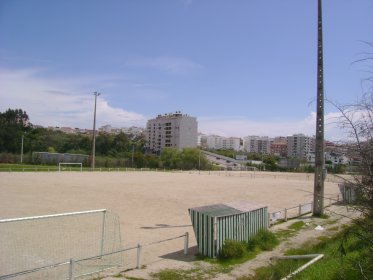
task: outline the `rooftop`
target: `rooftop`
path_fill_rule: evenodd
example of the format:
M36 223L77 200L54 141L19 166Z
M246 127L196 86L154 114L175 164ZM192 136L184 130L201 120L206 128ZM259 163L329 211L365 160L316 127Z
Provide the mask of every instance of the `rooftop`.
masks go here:
M213 217L220 217L232 215L239 214L256 210L263 208L266 208L267 206L260 204L252 202L242 201L235 201L235 202L216 204L198 207L190 208L190 210L206 214L207 215Z

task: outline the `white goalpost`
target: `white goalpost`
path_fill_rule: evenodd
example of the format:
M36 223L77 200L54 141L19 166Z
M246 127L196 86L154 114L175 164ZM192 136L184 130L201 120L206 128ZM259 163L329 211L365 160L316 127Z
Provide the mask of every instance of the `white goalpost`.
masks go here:
M63 166L65 165L70 166L75 165L80 166L80 170L81 172L83 171L82 167L82 163L59 163L59 172L62 172L60 171L65 169L64 168ZM71 171L71 167L70 170L68 171Z

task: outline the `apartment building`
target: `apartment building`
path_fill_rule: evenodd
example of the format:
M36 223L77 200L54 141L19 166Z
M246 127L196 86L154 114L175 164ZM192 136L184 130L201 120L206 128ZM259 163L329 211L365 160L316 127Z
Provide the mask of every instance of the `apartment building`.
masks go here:
M303 134L295 134L291 136L287 136L287 156L290 158L294 158L303 159L307 160L307 155L310 154L314 153L315 149L315 141L314 137L310 137Z
M287 155L287 138L285 137L276 137L271 141L270 150L270 154L273 155L282 157L286 157Z
M244 149L248 152L265 154L269 154L270 152L270 147L272 139L271 139L267 136L260 137L258 136L248 136L243 138L243 145Z
M164 148L170 147L178 149L192 147L197 147L198 129L197 119L188 115L178 112L162 115L158 115L156 118L148 120L146 130L147 148L150 152L159 154Z
M229 138L216 135L203 135L201 141L205 145L201 147L203 147L209 149L215 150L222 149L227 150L231 150L240 151L241 139L236 137L229 137Z
M223 138L223 143L222 141L223 147L223 149L229 150L233 150L238 151L240 150L241 143L241 139L236 137L230 137L228 138Z

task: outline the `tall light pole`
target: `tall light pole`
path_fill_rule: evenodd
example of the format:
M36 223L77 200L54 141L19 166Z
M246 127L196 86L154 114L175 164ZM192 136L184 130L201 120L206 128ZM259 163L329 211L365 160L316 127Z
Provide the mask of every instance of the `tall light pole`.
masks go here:
M22 134L21 145L21 153L20 162L22 165L23 161L23 155L24 141L24 134Z
M92 163L91 165L93 171L95 168L95 154L96 130L96 111L97 97L101 95L101 93L95 92L93 94L95 97L94 113L93 130L93 136L92 153Z
M316 136L315 159L314 193L313 210L313 216L320 216L323 214L324 202L323 204L324 196L324 183L325 175L324 170L325 166L324 159L324 96L323 61L323 51L322 16L322 1L318 0L318 32L317 55L317 103L316 126Z
M132 146L132 153L131 164L132 169L134 165L134 143Z

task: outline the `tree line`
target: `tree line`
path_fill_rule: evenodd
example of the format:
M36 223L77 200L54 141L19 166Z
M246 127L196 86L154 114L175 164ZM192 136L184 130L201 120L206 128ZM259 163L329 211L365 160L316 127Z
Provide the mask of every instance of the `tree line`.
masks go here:
M92 155L92 135L82 134L70 134L40 127L34 127L29 120L27 113L21 109L9 109L4 112L0 112L0 162L5 163L16 163L20 161L20 157L23 141L23 163L32 163L32 152L64 153ZM144 135L138 135L126 134L122 132L118 134L99 134L96 138L96 167L121 167L183 169L207 169L211 168L203 154L200 154L199 150L191 148L180 150L170 148L164 150L160 156L146 153L145 148L146 141Z

